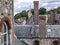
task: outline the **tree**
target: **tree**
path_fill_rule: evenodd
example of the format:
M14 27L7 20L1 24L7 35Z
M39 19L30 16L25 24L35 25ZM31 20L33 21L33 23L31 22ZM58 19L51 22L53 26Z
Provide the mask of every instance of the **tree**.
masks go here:
M51 13L50 9L49 11L46 11L46 14L50 14Z
M46 9L42 7L42 8L39 9L39 15L43 15L46 14Z
M26 17L26 19L28 19L28 15L27 11L23 10L25 11L23 11L20 13L21 17Z
M20 13L17 13L14 17L14 19L17 19L21 17Z
M21 17L26 17L26 20L28 18L28 14L25 10L21 12L16 14L14 17L16 19L20 18Z
M56 10L59 15L60 13L60 8L59 6Z

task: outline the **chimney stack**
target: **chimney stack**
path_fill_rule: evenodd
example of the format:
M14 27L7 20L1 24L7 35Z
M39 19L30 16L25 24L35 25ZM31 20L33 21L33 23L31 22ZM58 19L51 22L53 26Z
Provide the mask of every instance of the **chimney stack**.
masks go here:
M38 6L39 2L38 1L34 1L34 24L37 25L38 25L38 22L39 19L38 16L39 18L38 14L39 16L38 10Z
M46 34L46 16L39 16L39 22L40 32L40 36L45 36Z
M55 10L51 10L51 15L50 17L51 21L52 26L53 25L57 23L56 16L56 10L54 9Z

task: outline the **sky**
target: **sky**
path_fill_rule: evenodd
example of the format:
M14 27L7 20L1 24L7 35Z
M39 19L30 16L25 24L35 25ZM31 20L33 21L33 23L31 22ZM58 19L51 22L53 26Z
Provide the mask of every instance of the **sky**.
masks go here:
M24 10L28 10L34 8L33 4L34 6L33 1L39 1L39 8L43 7L47 9L48 10L52 10L50 9L57 8L59 5L60 7L60 0L14 0L14 15Z

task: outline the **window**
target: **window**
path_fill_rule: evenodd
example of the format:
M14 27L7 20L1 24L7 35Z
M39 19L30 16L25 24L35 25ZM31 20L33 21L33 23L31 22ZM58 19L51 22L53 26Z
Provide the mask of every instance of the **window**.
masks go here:
M8 45L8 28L6 23L4 23L2 29L2 36L1 41L1 45Z

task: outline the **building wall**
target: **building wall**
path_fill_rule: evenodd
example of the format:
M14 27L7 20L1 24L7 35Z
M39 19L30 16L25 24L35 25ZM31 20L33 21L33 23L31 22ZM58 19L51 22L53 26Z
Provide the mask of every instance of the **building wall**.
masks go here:
M13 15L14 15L13 12L13 0L0 0L0 23L1 23L2 18L7 17L9 18L11 25L12 28L8 31L10 31L10 45L14 45L13 32L14 34L13 29L13 20L14 22ZM1 38L1 34L2 34L0 31L0 36ZM1 26L0 28L2 28Z
M39 45L53 45L53 42L57 40L59 43L59 45L60 45L60 40L58 39L23 39L26 43L30 45L34 45L34 41L38 40L39 41Z

